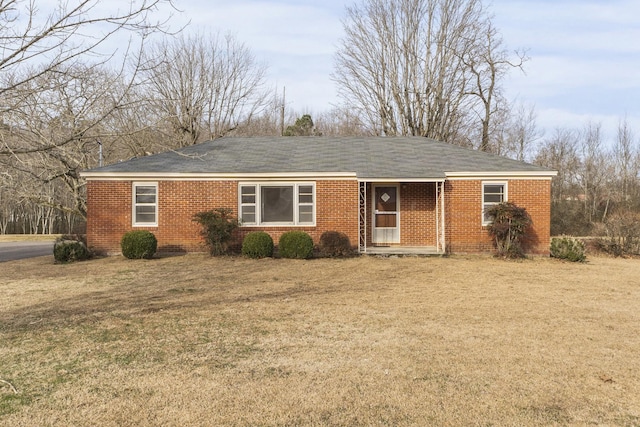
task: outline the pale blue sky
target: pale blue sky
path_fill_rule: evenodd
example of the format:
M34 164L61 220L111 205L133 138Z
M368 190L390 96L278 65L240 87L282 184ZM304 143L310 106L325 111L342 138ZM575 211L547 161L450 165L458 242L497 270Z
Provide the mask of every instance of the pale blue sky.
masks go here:
M589 120L602 123L606 137L614 138L619 119L626 117L640 138L640 21L640 3L636 0L493 0L492 4L487 3L495 16L495 22L510 49L526 48L531 59L526 65L526 74L514 71L505 83L508 98L535 105L539 124L549 136L555 127L580 128ZM193 28L232 33L251 48L257 57L269 64L268 83L286 88L289 107L302 112L320 112L339 102L330 74L333 70L335 49L342 34L342 19L345 15L345 6L354 2L341 0L181 0L178 5L185 11L174 21L190 20Z

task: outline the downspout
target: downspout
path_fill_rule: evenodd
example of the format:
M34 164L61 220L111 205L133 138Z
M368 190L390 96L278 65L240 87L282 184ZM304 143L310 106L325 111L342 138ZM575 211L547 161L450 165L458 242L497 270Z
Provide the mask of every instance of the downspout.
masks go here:
M442 239L441 243L442 253L446 253L446 244L445 221L445 181L442 181L440 185L441 185L440 197L441 199L441 239Z

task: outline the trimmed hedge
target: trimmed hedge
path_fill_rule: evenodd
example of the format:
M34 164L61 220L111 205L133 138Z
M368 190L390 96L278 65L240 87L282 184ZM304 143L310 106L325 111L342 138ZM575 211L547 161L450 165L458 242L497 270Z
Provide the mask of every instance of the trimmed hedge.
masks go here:
M354 252L349 239L347 235L341 232L335 231L326 231L320 236L319 245L320 252L323 256L334 257L339 257L350 256Z
M270 257L273 255L274 247L274 241L268 233L261 231L255 231L247 234L244 239L242 245L242 254L251 258L261 258Z
M582 262L586 260L585 247L584 243L580 240L570 237L555 237L551 239L550 255L555 258L567 260L573 262Z
M307 233L300 231L288 231L281 235L278 246L278 253L283 258L287 258L308 259L312 257L314 246L312 238Z
M62 239L56 241L54 244L53 253L55 261L59 263L65 263L90 259L91 254L84 243L80 241Z
M151 259L157 250L157 240L154 234L145 230L137 230L125 233L121 241L121 248L123 256L129 259Z

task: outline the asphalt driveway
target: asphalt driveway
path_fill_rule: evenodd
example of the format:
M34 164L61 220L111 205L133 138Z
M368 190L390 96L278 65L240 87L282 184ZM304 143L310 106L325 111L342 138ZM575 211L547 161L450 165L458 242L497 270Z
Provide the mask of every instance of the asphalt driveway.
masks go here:
M50 255L53 255L53 241L27 241L23 242L0 242L0 262Z

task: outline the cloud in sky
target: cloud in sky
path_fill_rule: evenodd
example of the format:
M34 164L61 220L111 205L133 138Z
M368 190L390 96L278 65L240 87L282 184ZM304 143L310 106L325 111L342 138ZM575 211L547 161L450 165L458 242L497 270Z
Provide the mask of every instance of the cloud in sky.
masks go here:
M514 72L506 82L508 96L536 105L539 123L549 131L554 127L580 128L589 120L602 123L606 136L610 139L614 137L619 120L627 118L631 126L640 132L640 75L637 71L640 66L640 45L635 41L640 39L640 27L636 18L640 12L640 3L633 1L596 1L494 0L493 8L497 25L509 46L527 48L531 59L526 65L526 75Z
M640 14L640 2L632 0L493 0L489 6L508 47L527 49L530 60L525 66L526 74L514 71L505 82L506 96L534 106L538 114L538 124L551 134L554 127L580 128L589 120L603 123L606 136L613 137L619 120L626 116L631 126L640 134L640 42L640 26L637 19ZM346 6L355 2L339 0L235 0L182 0L179 5L185 10L179 19L190 20L194 30L232 32L250 47L258 58L269 63L269 81L280 88L286 87L288 103L294 110L304 112L320 112L339 102L334 84L330 78L334 63L334 54L342 33L342 22Z

